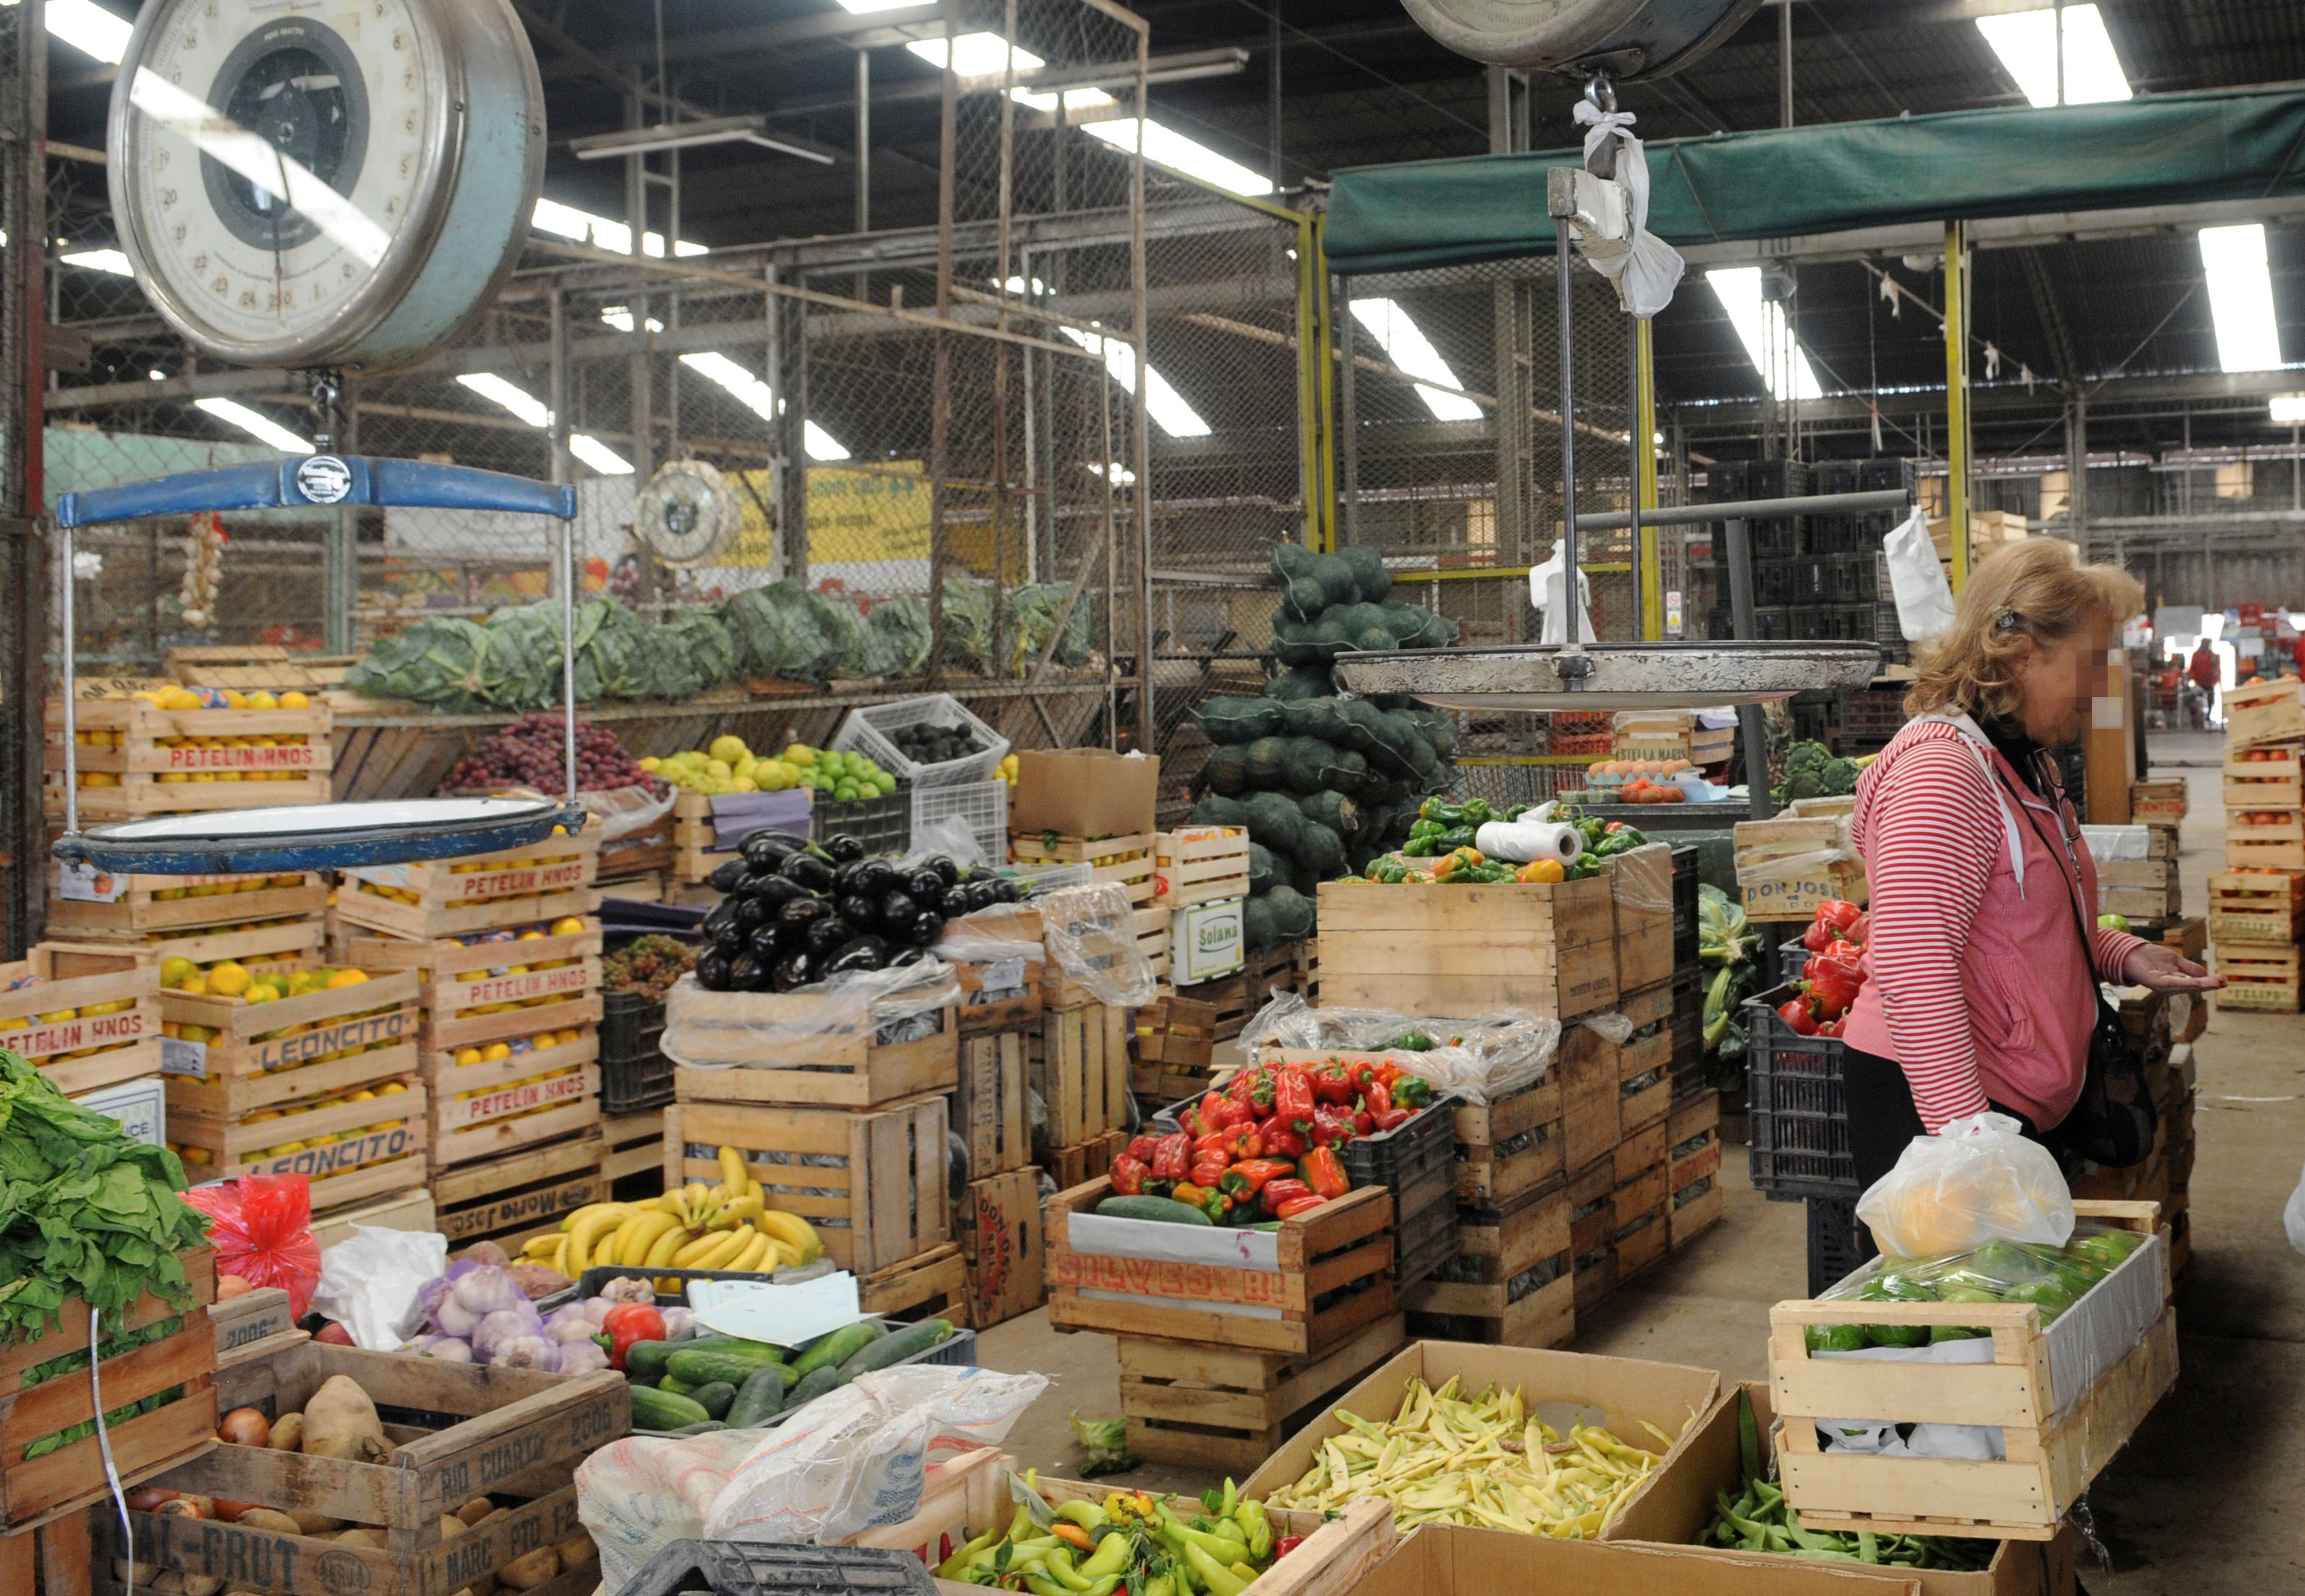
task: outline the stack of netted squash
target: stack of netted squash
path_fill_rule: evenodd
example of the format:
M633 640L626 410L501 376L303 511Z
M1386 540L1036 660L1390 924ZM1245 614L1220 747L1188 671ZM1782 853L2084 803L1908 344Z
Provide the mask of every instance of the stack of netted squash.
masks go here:
M1401 844L1425 795L1452 785L1453 721L1408 699L1361 699L1338 695L1330 670L1339 653L1444 647L1455 641L1455 624L1425 608L1387 599L1391 582L1374 548L1354 548L1340 555L1319 555L1291 544L1276 544L1271 563L1284 598L1273 613L1274 652L1283 667L1262 698L1219 698L1201 707L1195 717L1214 746L1200 781L1205 794L1190 819L1196 824L1242 826L1251 833L1249 896L1245 937L1252 952L1314 933L1316 885L1356 871L1366 860Z

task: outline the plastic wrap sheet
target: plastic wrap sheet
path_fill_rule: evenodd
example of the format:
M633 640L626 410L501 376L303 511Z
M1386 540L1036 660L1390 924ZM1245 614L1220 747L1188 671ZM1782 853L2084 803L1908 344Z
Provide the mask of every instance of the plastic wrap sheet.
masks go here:
M1023 904L994 905L947 922L942 938L934 950L939 957L953 964L986 964L1015 960L1038 964L1043 959L1042 915L1039 909Z
M1109 882L1060 889L1035 899L1043 919L1043 942L1047 957L1103 1005L1138 1008L1152 1001L1157 988L1152 965L1140 950L1134 924L1134 906L1125 885Z
M2151 828L2143 825L2111 826L2083 825L2080 828L2083 838L2096 862L2101 865L2112 862L2141 862L2149 858Z
M1578 1022L1613 1045L1621 1046L1630 1039L1633 1030L1630 1021L1621 1014L1614 1011L1605 1011L1583 1017Z
M642 832L670 813L676 801L677 790L668 784L659 784L664 787L660 794L648 786L637 785L580 793L577 799L583 808L600 821L604 841L613 841Z
M2076 1218L2072 1198L2054 1156L2043 1145L2023 1139L2017 1120L1989 1112L1948 1124L1939 1135L1912 1138L1894 1167L1860 1197L1856 1210L1886 1254L1893 1257L1932 1258L1974 1249L1994 1241L2062 1245L2072 1233Z
M1386 1051L1398 1064L1442 1090L1459 1092L1470 1102L1484 1105L1542 1082L1559 1047L1562 1028L1559 1021L1520 1009L1505 1009L1475 1019L1429 1019L1367 1009L1311 1007L1294 991L1277 994L1249 1020L1239 1039L1245 1054L1268 1045L1289 1048ZM1433 1038L1438 1044L1428 1051L1393 1048L1389 1045L1410 1034Z
M1614 903L1646 913L1669 915L1673 909L1671 848L1665 843L1651 843L1611 857L1608 862Z
M659 1047L677 1064L698 1068L748 1067L731 1053L756 1053L752 1067L787 1068L816 1045L869 1031L880 1044L890 1045L934 1032L941 1010L957 1000L960 987L953 967L936 957L903 967L848 973L781 995L706 992L691 973L682 976L668 995L667 1023Z

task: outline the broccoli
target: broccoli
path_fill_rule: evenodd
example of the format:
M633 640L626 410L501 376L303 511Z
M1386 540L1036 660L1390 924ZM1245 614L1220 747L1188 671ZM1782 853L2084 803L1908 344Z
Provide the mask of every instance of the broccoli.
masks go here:
M1849 758L1834 758L1817 774L1824 795L1844 796L1854 794L1860 772L1858 766Z

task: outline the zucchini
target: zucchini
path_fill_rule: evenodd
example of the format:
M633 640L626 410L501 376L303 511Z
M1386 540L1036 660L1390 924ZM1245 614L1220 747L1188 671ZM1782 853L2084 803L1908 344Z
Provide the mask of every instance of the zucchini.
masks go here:
M1206 1214L1197 1208L1166 1198L1136 1195L1108 1197L1099 1203L1095 1211L1100 1216L1206 1227L1213 1224Z
M786 1411L795 1409L846 1383L838 1365L825 1364L801 1377L784 1405Z
M727 1381L715 1381L700 1386L688 1394L689 1399L703 1408L710 1417L717 1420L725 1419L737 1394L737 1387Z
M701 1348L682 1348L675 1351L668 1363L668 1372L684 1381L694 1385L723 1381L738 1386L759 1367L785 1361L782 1350L762 1343L732 1340Z
M839 1367L845 1382L863 1372L887 1368L949 1340L956 1331L948 1320L933 1319L900 1329L866 1346Z
M711 1416L699 1405L683 1396L642 1386L630 1388L634 1428L654 1430L676 1430L709 1421Z
M821 1368L836 1367L852 1357L867 1345L886 1334L885 1326L876 1320L864 1320L821 1337L792 1363L798 1374L804 1377Z
M732 1429L757 1428L781 1411L786 1393L786 1380L792 1374L788 1365L776 1364L755 1370L739 1387L735 1402L723 1416Z

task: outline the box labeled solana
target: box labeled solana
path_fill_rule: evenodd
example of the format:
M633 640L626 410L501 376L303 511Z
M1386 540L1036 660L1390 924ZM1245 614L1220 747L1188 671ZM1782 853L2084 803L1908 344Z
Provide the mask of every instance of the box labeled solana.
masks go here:
M1244 968L1245 926L1245 900L1235 898L1186 907L1172 915L1170 954L1177 984L1192 984L1220 979Z

